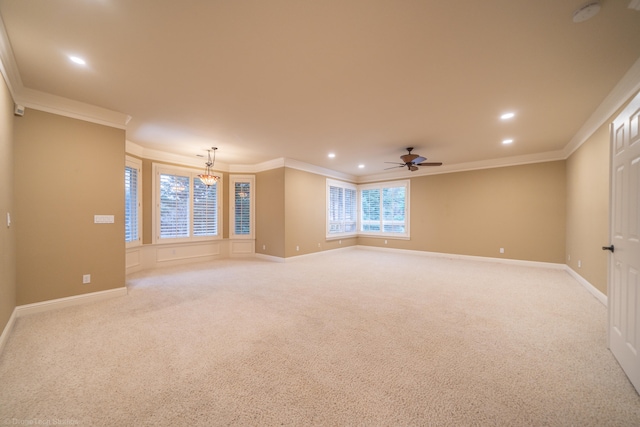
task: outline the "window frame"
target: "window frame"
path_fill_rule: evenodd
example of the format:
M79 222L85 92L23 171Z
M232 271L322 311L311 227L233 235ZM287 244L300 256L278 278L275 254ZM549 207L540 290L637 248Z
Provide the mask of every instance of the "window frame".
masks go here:
M229 178L229 235L230 239L255 239L255 176L251 175L230 175ZM249 212L250 218L249 222L250 230L248 234L235 234L236 216L236 209L235 186L236 183L248 183L250 187L249 196Z
M410 240L410 180L399 180L357 185L346 182L328 178L326 180L326 215L325 219L326 233L326 240L340 239L350 237L367 237L393 239ZM364 190L380 190L381 194L381 212L383 212L382 205L383 201L382 194L383 189L389 188L404 188L405 199L404 200L404 232L364 231L362 229L363 225L362 194ZM330 233L331 226L330 222L331 214L331 187L336 187L354 190L356 191L355 211L356 213L356 228L354 232L338 233ZM381 216L380 223L380 228L383 230L384 220Z
M218 178L216 185L216 228L217 234L206 236L194 236L194 225L193 192L194 180L198 180L198 174L203 172L199 169L170 165L159 163L152 163L153 181L152 205L153 213L153 244L195 242L218 240L223 239L223 199L222 194L223 178L222 173L213 172ZM188 237L160 237L161 218L160 203L160 174L189 177L189 212Z
M369 184L358 185L358 235L365 237L390 238L408 240L410 239L410 180L395 180ZM382 231L378 232L369 230L362 231L363 224L362 215L362 190L374 190L379 189L381 193L380 205L384 203L382 196L382 190L389 188L403 188L405 192L404 209L404 232L400 233L396 232L386 232ZM381 217L380 222L381 226L381 230L383 230L384 219Z
M325 220L326 234L326 239L329 240L356 237L358 229L358 189L356 185L328 178L326 180L326 216ZM331 209L331 187L355 191L355 197L353 202L354 204L353 209L355 213L355 227L353 232L331 232ZM346 219L343 218L338 221L346 222ZM345 197L344 202L346 207L346 199Z
M142 162L140 159L126 155L125 158L125 172L127 167L129 168L137 170L136 183L136 210L137 218L136 229L137 239L128 241L126 239L127 216L126 207L127 200L125 191L125 211L124 215L125 229L125 246L128 248L142 245L142 177ZM126 180L125 185L126 187Z

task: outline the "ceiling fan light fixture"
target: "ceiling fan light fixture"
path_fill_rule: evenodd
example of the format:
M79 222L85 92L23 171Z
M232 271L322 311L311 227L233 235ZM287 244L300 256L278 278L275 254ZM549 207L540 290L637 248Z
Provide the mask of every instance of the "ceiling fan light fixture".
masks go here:
M217 176L212 174L212 168L215 162L215 153L218 147L211 147L214 153L213 162L211 156L211 150L207 150L208 154L207 159L205 170L203 174L199 174L198 176L202 183L209 187L216 184L220 178Z

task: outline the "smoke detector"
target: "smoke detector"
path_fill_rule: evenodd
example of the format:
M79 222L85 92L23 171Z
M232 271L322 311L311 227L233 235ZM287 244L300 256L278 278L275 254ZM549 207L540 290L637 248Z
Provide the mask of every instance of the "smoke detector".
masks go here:
M583 22L593 17L600 12L601 6L599 1L592 1L583 5L573 12L573 22L578 23Z

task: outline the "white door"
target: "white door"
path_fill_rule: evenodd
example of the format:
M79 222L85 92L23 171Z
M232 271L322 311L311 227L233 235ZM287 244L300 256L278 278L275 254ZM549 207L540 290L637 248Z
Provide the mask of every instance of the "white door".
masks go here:
M611 125L611 235L613 250L610 256L608 307L609 314L609 345L612 352L636 389L640 392L640 196L640 92Z

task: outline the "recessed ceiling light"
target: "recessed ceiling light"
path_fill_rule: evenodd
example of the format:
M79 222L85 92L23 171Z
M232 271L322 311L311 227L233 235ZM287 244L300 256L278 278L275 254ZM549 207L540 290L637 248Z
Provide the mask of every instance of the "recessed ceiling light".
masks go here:
M506 145L507 145L512 143L513 141L513 139L506 139L501 142Z
M79 65L86 65L86 61L83 59L79 57L75 56L69 56L69 59L73 62Z
M329 153L328 156L330 158L334 158L336 157L335 153Z
M515 115L516 114L512 112L509 112L502 114L500 117L501 120L507 120L513 118Z
M366 166L364 164L360 164L359 163L358 168L362 169Z

